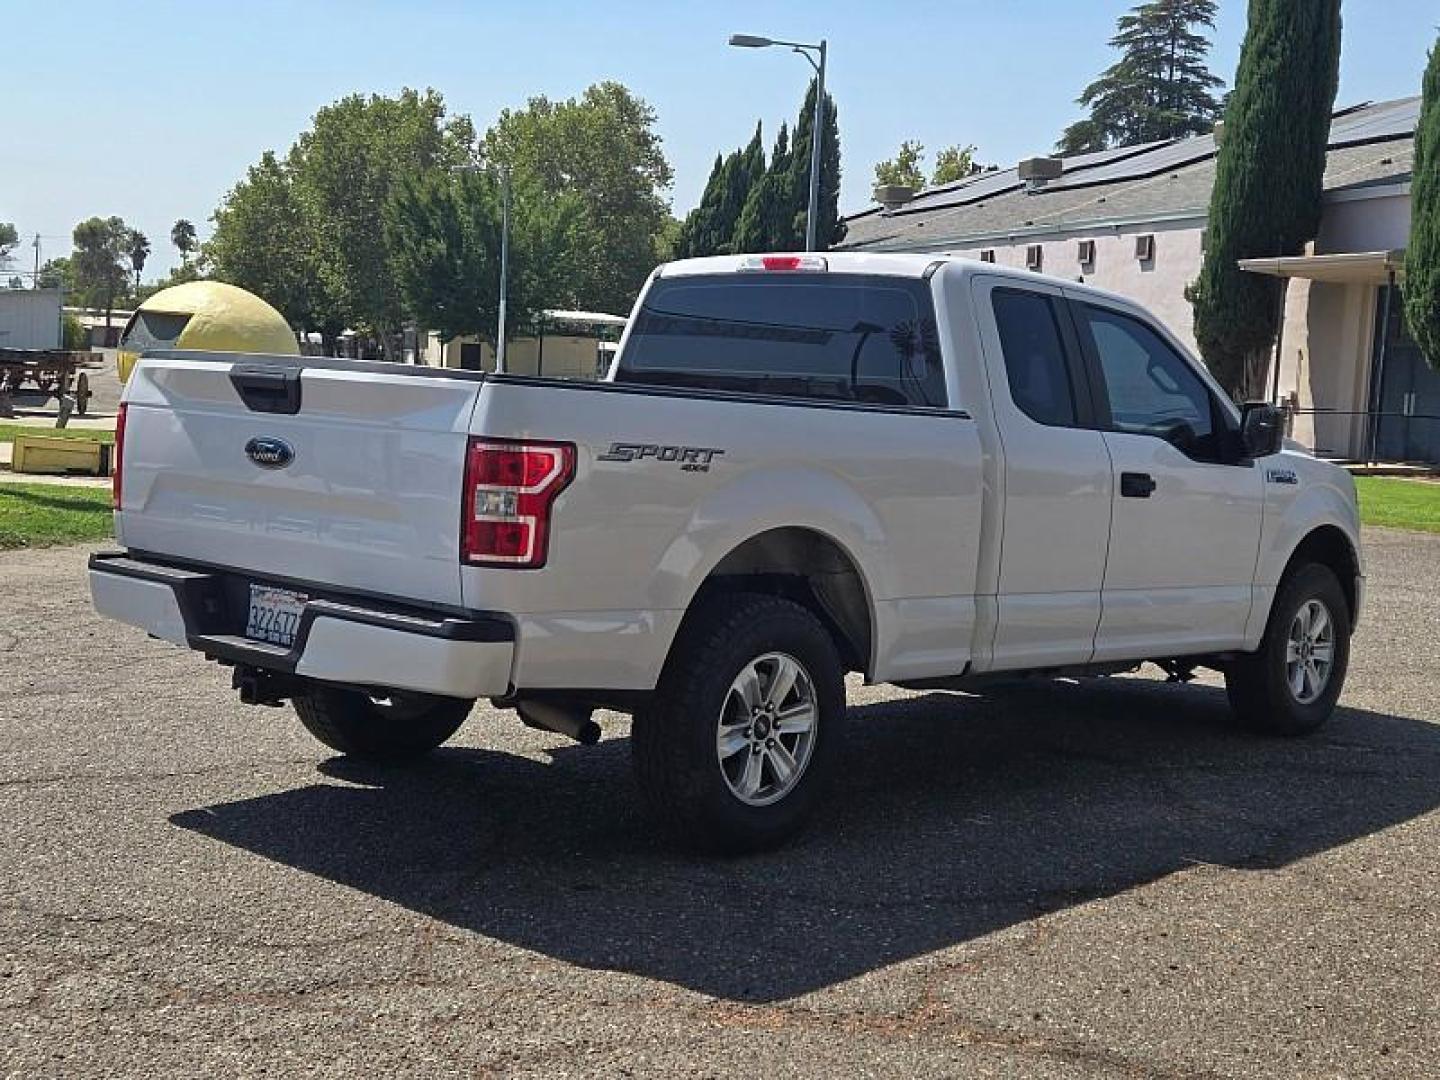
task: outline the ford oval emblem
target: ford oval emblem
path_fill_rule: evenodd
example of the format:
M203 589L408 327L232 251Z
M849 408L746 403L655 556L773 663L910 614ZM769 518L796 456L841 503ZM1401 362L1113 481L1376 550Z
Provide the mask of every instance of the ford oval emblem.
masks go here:
M263 436L251 438L245 445L245 453L255 464L268 469L279 469L288 466L294 459L295 453L291 445L285 441L274 437Z

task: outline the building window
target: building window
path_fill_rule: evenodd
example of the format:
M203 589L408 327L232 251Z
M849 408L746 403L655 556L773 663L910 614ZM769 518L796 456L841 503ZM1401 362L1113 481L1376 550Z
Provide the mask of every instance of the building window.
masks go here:
M1155 234L1144 234L1136 237L1135 244L1135 256L1138 261L1145 262L1153 261L1155 257Z
M979 260L984 263L990 263L992 264L996 262L996 250L992 248L990 249L982 249L979 254Z
M1087 271L1093 270L1096 254L1096 245L1094 239L1087 239L1078 241L1077 249L1078 261L1082 268Z
M1043 269L1043 247L1039 244L1027 245L1026 260L1026 265L1029 270L1039 272Z

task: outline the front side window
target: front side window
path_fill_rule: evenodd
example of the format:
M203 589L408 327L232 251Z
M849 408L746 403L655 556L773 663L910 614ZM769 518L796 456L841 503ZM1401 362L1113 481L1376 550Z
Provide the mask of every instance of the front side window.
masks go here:
M1044 295L1015 289L995 289L992 293L992 303L1012 400L1021 411L1039 423L1051 426L1074 426L1078 423L1075 398L1069 376L1064 346L1052 299Z
M1188 363L1151 328L1141 321L1109 309L1086 305L1082 308L1091 335L1108 398L1112 426L1116 431L1160 437L1193 457L1216 460L1218 444L1214 404L1207 388Z
M739 391L787 397L898 406L945 407L944 371L928 282L908 278L845 274L731 274L662 278L653 285L632 326L616 372L616 381Z

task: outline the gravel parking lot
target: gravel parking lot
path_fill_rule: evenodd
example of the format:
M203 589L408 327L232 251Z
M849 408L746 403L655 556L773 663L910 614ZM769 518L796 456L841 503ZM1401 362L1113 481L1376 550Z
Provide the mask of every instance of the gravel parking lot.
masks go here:
M1182 687L1142 678L1020 687L966 697L853 686L845 761L829 813L792 848L764 857L722 862L678 855L652 836L635 803L623 719L592 749L523 728L509 715L478 707L454 744L408 772L359 768L311 741L289 711L240 707L223 670L91 614L80 548L0 554L0 821L0 1073L11 1075L523 1075L1424 1076L1440 1062L1440 535L1370 532L1370 592L1342 710L1321 735L1293 743L1237 734L1214 679Z

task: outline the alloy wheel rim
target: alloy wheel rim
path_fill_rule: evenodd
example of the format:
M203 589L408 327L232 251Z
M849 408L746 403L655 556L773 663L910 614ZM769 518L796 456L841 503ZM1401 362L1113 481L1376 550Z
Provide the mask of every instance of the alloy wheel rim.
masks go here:
M733 796L749 806L768 806L786 797L798 784L813 754L818 718L814 684L805 668L791 655L771 651L747 663L733 681L722 703L717 725L716 748L720 769Z
M1286 644L1286 681L1292 697L1301 705L1311 704L1322 696L1330 680L1335 658L1335 635L1334 620L1325 604L1317 599L1310 599L1301 605L1292 619Z

